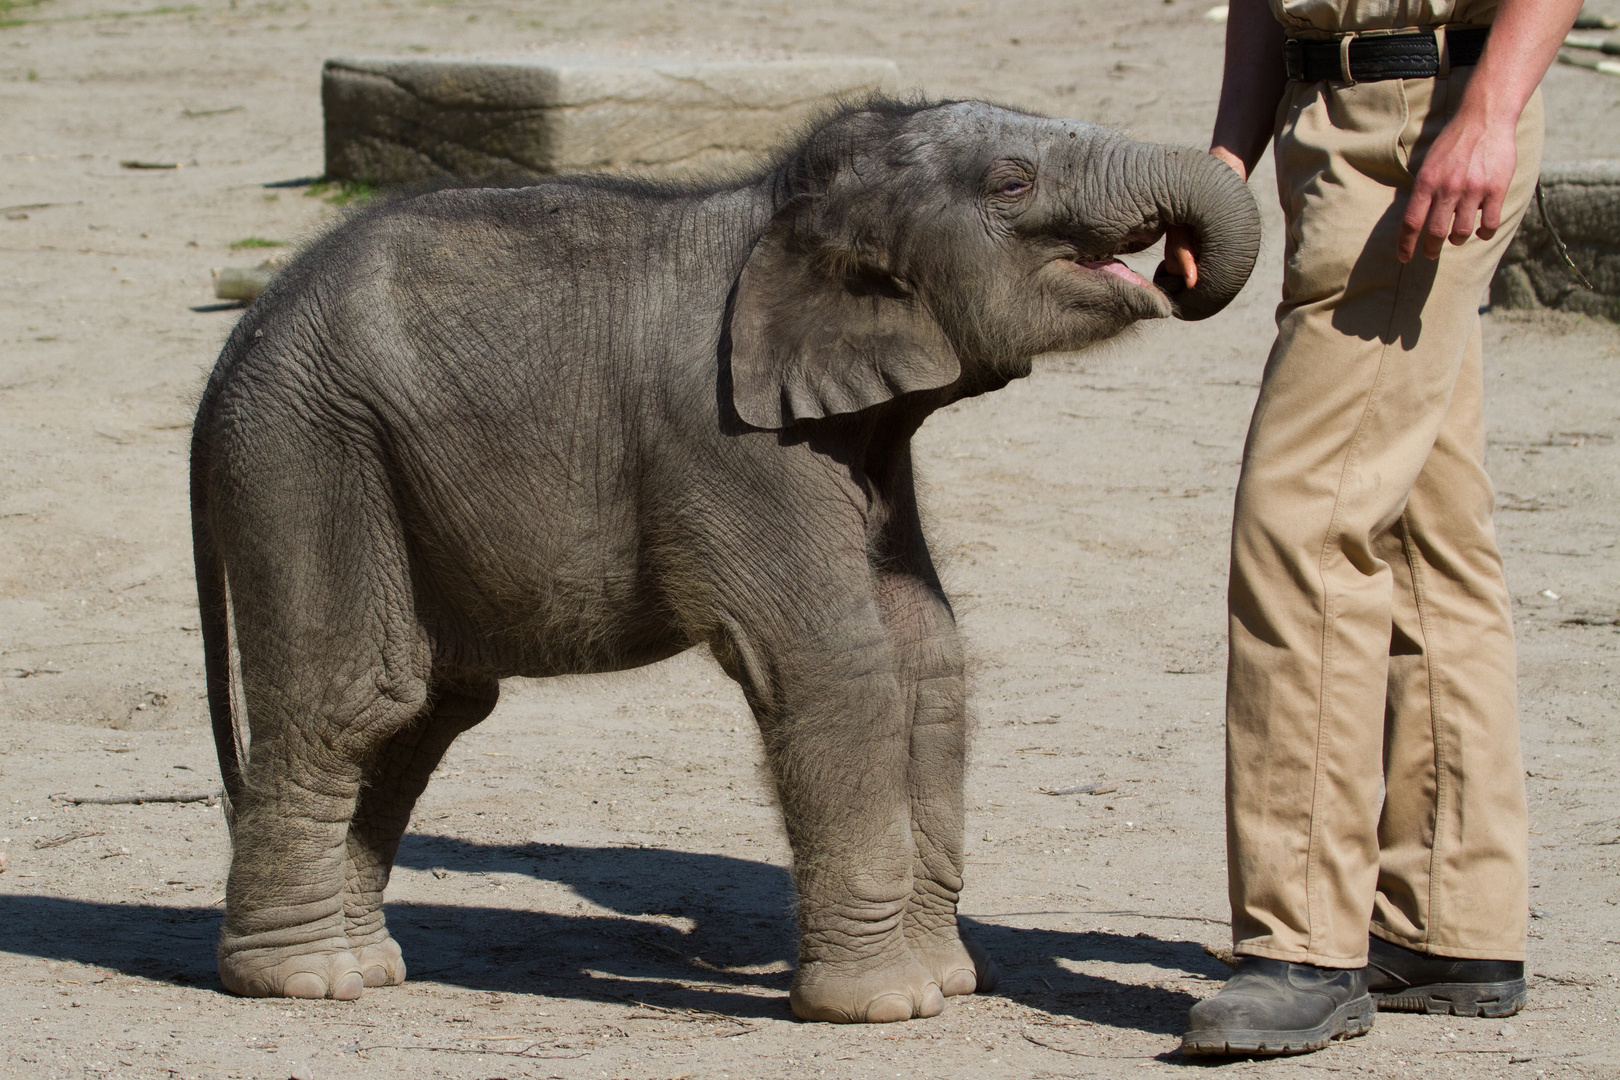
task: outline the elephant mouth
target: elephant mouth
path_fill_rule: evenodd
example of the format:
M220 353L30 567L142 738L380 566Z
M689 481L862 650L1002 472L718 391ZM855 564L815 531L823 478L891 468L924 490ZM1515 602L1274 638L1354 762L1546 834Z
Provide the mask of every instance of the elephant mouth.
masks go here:
M1117 258L1110 256L1101 258L1081 260L1067 260L1087 271L1112 275L1134 285L1150 289L1156 288L1150 283Z
M1156 231L1152 233L1143 232L1129 236L1121 246L1115 250L1098 253L1086 252L1075 252L1067 253L1057 261L1091 274L1103 274L1110 275L1130 284L1156 292L1157 288L1122 262L1118 256L1142 251L1153 244L1163 234Z
M1156 286L1134 271L1117 257L1111 254L1099 256L1071 256L1053 260L1059 270L1073 281L1097 281L1101 278L1111 277L1127 285L1144 289L1151 293L1162 295Z

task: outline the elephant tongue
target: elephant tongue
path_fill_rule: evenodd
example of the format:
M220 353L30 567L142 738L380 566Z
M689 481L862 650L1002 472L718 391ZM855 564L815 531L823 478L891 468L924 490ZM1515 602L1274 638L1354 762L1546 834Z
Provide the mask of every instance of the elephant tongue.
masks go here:
M1148 288L1152 287L1149 282L1144 279L1119 260L1113 258L1085 262L1080 264L1088 268L1115 275L1133 284Z

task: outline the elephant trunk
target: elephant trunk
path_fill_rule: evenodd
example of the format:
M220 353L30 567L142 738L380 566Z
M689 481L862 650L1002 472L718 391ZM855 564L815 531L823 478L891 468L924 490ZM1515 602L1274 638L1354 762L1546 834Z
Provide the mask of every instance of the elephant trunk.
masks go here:
M1229 166L1204 151L1131 142L1122 148L1122 153L1107 173L1123 179L1123 189L1136 199L1145 220L1159 229L1182 225L1195 234L1198 271L1196 285L1191 287L1161 264L1154 275L1154 284L1168 296L1177 319L1201 320L1220 312L1239 292L1251 274L1258 253L1261 231L1258 209L1246 185Z

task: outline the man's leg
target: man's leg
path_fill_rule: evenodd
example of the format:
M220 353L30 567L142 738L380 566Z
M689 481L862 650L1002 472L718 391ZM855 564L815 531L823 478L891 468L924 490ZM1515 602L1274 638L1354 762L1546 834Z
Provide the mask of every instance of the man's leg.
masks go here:
M1377 539L1395 523L1440 431L1461 363L1462 340L1431 299L1446 263L1396 261L1403 183L1410 183L1402 146L1433 82L1387 81L1338 92L1299 86L1289 125L1277 140L1279 183L1290 226L1285 300L1250 430L1235 507L1229 604L1228 757L1229 868L1236 952L1339 969L1363 967L1377 871L1383 723L1394 588L1390 567L1374 550Z
M1279 329L1250 432L1234 519L1228 712L1229 866L1237 953L1285 966L1264 978L1286 984L1310 969L1363 968L1379 866L1380 763L1396 582L1378 541L1399 520L1448 414L1467 344L1477 329L1476 300L1526 204L1540 151L1536 140L1497 238L1447 250L1439 262L1398 263L1394 252L1411 160L1443 125L1461 88L1429 80L1364 84L1350 93L1296 85L1277 144L1279 184L1289 220L1288 266ZM1214 1043L1241 995L1236 981L1215 999L1194 1008L1186 1046L1198 1049L1195 1037ZM1343 1012L1357 992L1353 981L1318 997Z
M1527 882L1527 822L1515 698L1515 660L1510 605L1492 525L1493 490L1485 472L1479 333L1475 329L1444 425L1399 523L1381 543L1396 580L1385 754L1386 794L1379 830L1380 870L1372 924L1372 988L1381 1008L1503 1017L1519 1010L1525 998L1523 967Z
M1410 367L1391 357L1402 283L1421 292L1426 279L1401 280L1391 229L1404 164L1396 154L1408 110L1400 84L1373 84L1352 103L1322 86L1292 85L1276 147L1279 189L1289 225L1283 308L1251 424L1235 507L1230 592L1227 785L1229 875L1239 969L1218 995L1193 1007L1182 1046L1185 1053L1300 1053L1369 1029L1374 1013L1362 957L1377 857L1379 724L1355 723L1355 717L1381 716L1387 657L1390 585L1388 568L1366 552L1372 537L1394 519L1434 435L1408 418L1392 444L1390 406L1427 404L1439 414L1451 389L1445 364Z

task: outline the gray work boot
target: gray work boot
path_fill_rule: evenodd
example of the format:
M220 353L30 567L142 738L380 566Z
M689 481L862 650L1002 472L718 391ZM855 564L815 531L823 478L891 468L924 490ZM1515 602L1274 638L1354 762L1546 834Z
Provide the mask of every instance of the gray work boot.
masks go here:
M1272 1055L1304 1053L1324 1048L1332 1040L1362 1035L1372 1027L1376 1008L1368 991L1368 969L1334 969L1251 956L1240 957L1237 970L1218 994L1191 1007L1181 1050L1188 1055Z
M1527 992L1522 961L1460 959L1425 954L1370 936L1369 947L1369 989L1379 1010L1463 1016L1507 1017L1519 1011L1526 1002Z

